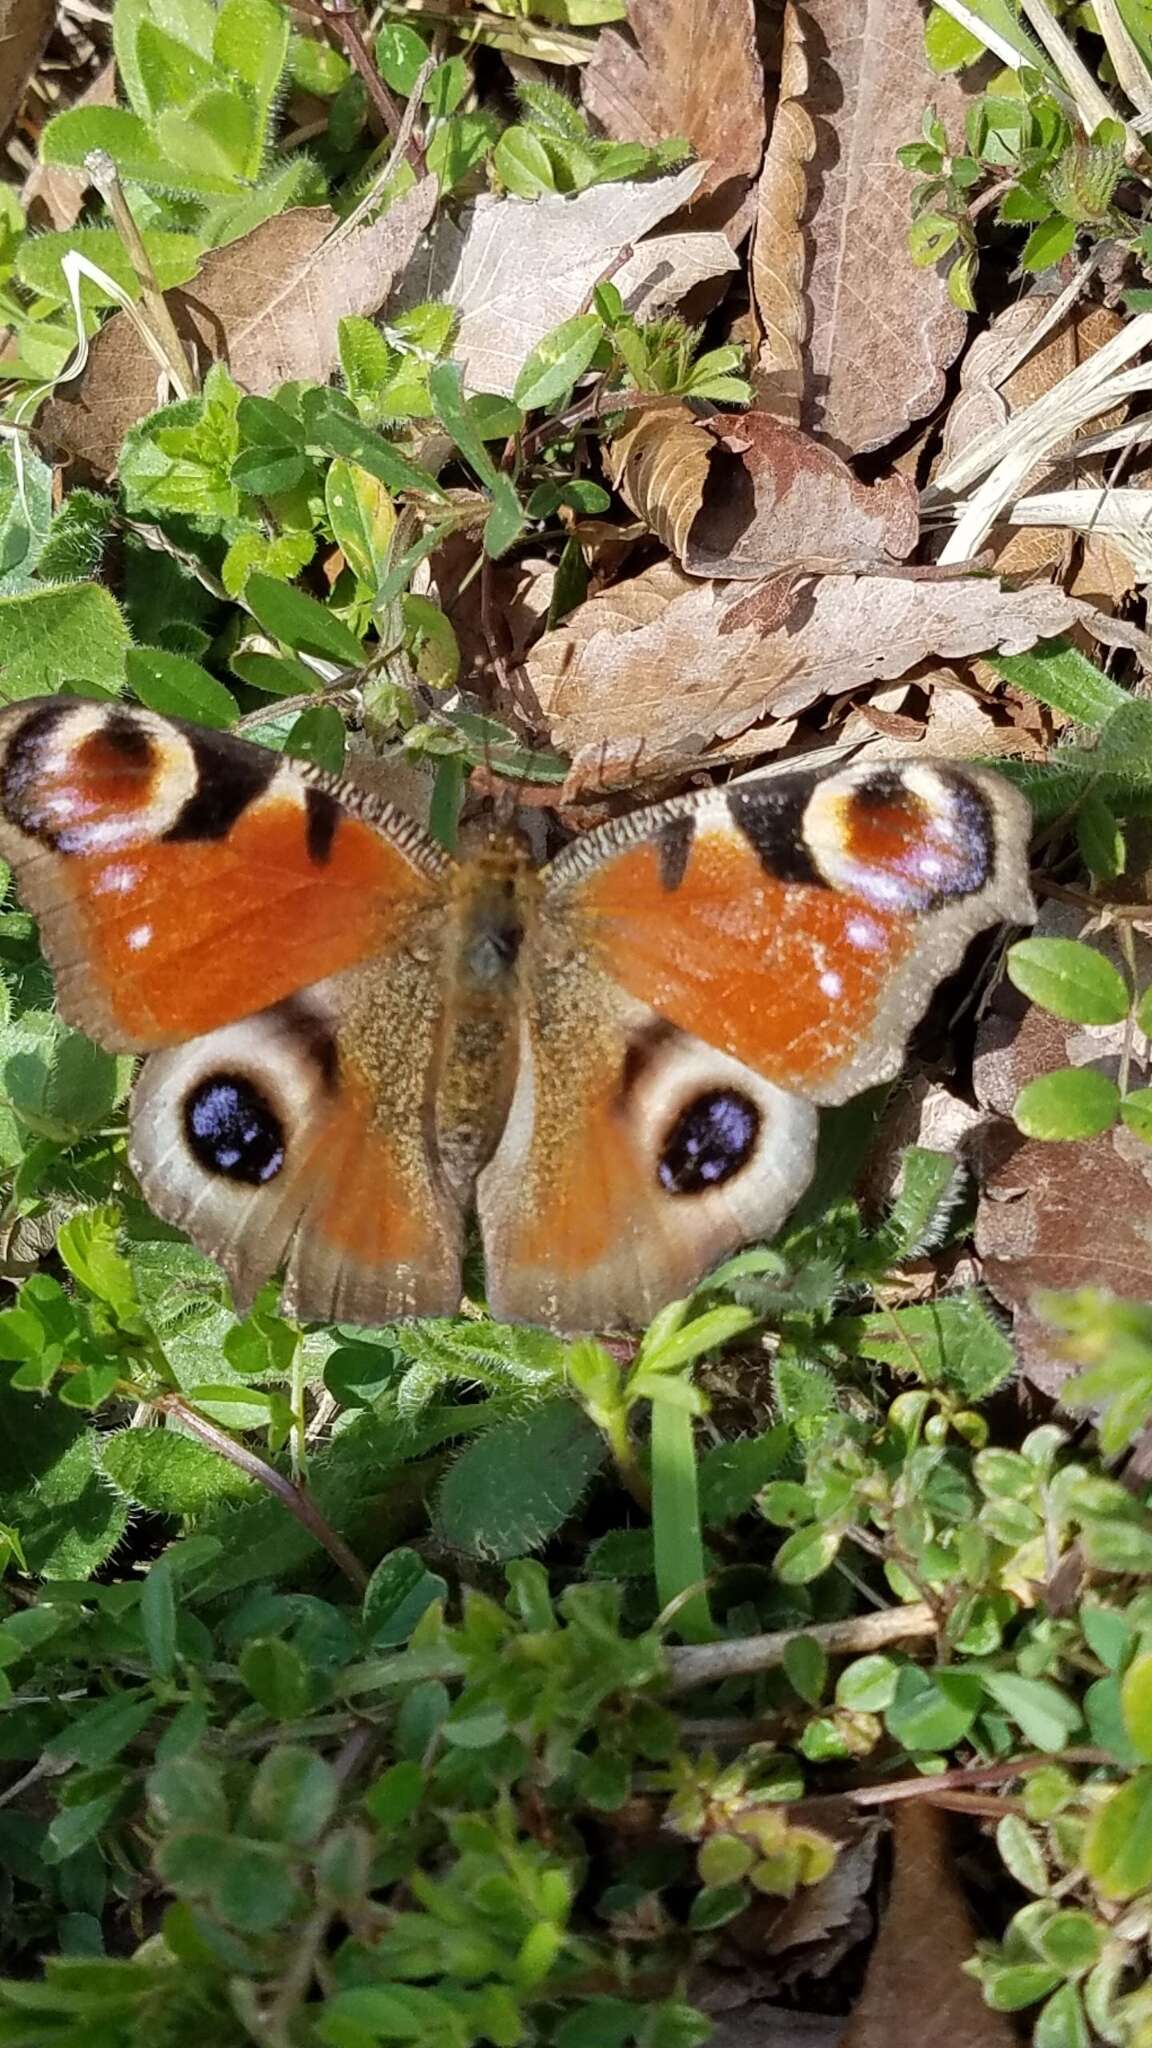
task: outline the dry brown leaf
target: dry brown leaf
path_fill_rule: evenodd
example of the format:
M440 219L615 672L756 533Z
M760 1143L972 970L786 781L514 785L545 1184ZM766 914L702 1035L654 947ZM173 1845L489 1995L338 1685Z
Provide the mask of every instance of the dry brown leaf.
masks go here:
M612 282L620 293L626 310L638 320L648 320L667 309L677 306L694 287L739 268L739 262L727 238L718 232L682 232L648 238L613 275Z
M612 27L603 31L581 81L583 105L611 138L652 144L670 137L685 137L709 168L690 212L693 226L724 229L735 247L750 224L749 192L760 165L765 129L764 79L757 49L753 0L629 0L628 25L632 36Z
M807 26L794 4L785 5L778 100L759 183L750 259L750 286L761 338L755 378L759 401L781 419L799 423L805 388L805 344L809 312L804 294L807 255L802 225L808 201L809 169L818 148L815 124L806 102L809 86Z
M933 75L926 66L920 0L820 0L819 8L800 9L810 80L804 109L815 124L817 149L810 162L802 117L791 115L781 143L782 159L762 191L765 214L756 279L766 279L767 299L762 315L771 343L766 369L790 371L790 353L802 339L806 392L804 421L848 453L878 448L935 407L943 391L944 371L962 346L967 320L949 300L943 275L914 267L907 246L909 176L897 165L896 150L918 131L923 107L931 101L952 133L962 129L963 92L955 79ZM802 258L807 320L801 331L794 306L796 270ZM796 179L808 173L802 223L797 216Z
M827 571L840 564L904 560L915 549L919 533L919 497L912 481L896 475L866 486L832 450L763 411L699 421L685 407L674 404L638 413L616 437L609 452L609 472L627 502L693 575L755 580L792 567Z
M394 279L406 264L437 203L438 180L428 176L375 223L346 237L337 236L338 218L329 208L295 209L271 219L237 241L210 253L192 284L167 296L177 327L203 360L222 359L243 389L258 396L293 378L325 382L338 361L338 322L345 315L375 313L387 300ZM94 340L87 370L76 385L61 385L40 417L40 432L60 451L105 476L112 472L126 430L156 405L156 366L126 314L115 314Z
M397 304L411 306L430 298L444 298L461 313L452 351L469 390L511 394L524 360L547 332L583 309L594 286L644 234L686 203L702 182L703 167L695 163L676 173L647 181L605 183L572 195L548 194L533 201L483 194L455 220L443 213L411 260L397 294ZM631 290L643 292L646 280L666 269L666 258L656 243L635 249Z
M744 730L767 712L787 719L826 696L904 675L934 653L954 660L977 650L1021 651L1068 628L1082 608L1050 587L1011 593L984 577L931 583L879 576L824 576L806 593L783 627L765 635L759 626L756 588L694 581L670 564L663 564L582 605L564 627L544 635L528 657L525 670L555 742L570 751L607 744L699 745Z
M46 45L56 18L55 0L0 0L0 132L6 130L19 109L27 87Z
M842 2039L841 2048L921 2048L926 2040L946 2041L949 2048L1013 2048L1017 2038L1010 2019L987 2008L977 1983L962 1972L962 1965L972 1954L975 1934L956 1878L946 1818L925 1802L911 1799L894 1807L894 1861L892 1887L862 1991Z

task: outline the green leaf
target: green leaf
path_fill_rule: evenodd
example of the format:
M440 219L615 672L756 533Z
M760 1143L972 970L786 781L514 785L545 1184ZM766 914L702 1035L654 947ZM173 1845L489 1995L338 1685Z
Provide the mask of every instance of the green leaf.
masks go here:
M1081 1853L1085 1871L1107 1899L1125 1900L1152 1887L1152 1769L1143 1769L1120 1785L1092 1811Z
M447 1582L428 1568L416 1552L403 1548L392 1552L376 1566L364 1595L363 1617L366 1636L370 1646L377 1649L394 1646L405 1642L428 1607L447 1596Z
M461 55L455 54L437 65L423 88L423 100L435 118L444 120L458 108L468 90L470 79L467 64Z
M303 425L287 409L268 398L245 397L240 400L236 416L241 445L231 467L231 480L244 492L259 496L271 496L292 491L307 475L310 465L305 450Z
M93 682L116 692L124 683L129 634L118 606L107 590L92 582L59 584L22 595L0 597L0 701L14 702L39 694L54 694L65 683Z
M168 106L182 106L189 103L214 82L213 66L186 43L169 34L146 16L141 22L136 36L136 59L140 82L153 116Z
M852 1712L884 1712L894 1701L899 1680L900 1667L889 1657L878 1654L869 1654L855 1659L840 1672L835 1689L836 1704Z
M1062 1751L1081 1726L1081 1713L1076 1703L1049 1680L1025 1677L1017 1673L984 1671L981 1675L988 1694L1018 1723L1027 1741L1039 1749L1054 1752Z
M365 1808L379 1827L387 1833L402 1827L419 1808L426 1789L426 1774L421 1764L413 1759L397 1762L384 1771L364 1795Z
M241 1654L239 1668L241 1680L253 1697L274 1719L291 1720L303 1714L311 1703L312 1687L309 1670L299 1652L290 1644L277 1638L263 1638L247 1643Z
M532 129L523 125L513 124L505 129L496 144L492 157L492 166L506 191L521 198L532 199L557 188L550 156Z
M1124 1723L1131 1745L1143 1761L1152 1760L1152 1654L1146 1653L1136 1658L1124 1675L1121 1690L1121 1700Z
M1045 1896L1050 1889L1049 1874L1039 1834L1019 1814L1008 1814L999 1822L996 1831L997 1848L1012 1877L1025 1889L1037 1897Z
M513 394L514 400L525 412L553 407L567 397L577 379L589 366L605 334L604 324L597 314L582 314L565 321L548 332L529 353L517 377Z
M169 155L142 117L121 107L76 107L49 120L41 134L40 145L43 163L81 169L92 150L106 150L124 178L162 191L207 196L234 192L237 176L212 165L212 150L199 165L188 161L188 151L182 151L180 161ZM169 126L178 134L182 115L169 116Z
M393 494L410 490L445 502L445 492L432 475L411 463L392 443L363 425L350 409L350 401L336 390L306 390L301 404L309 445L326 454L344 456L380 479Z
M130 648L126 661L127 686L144 705L162 715L188 720L208 727L225 728L235 724L240 710L230 691L204 668L192 660L155 648Z
M245 604L265 631L297 653L307 653L350 667L360 668L364 655L359 640L333 613L304 593L265 574L254 572L248 578L244 592Z
M91 1768L112 1762L132 1743L159 1711L159 1701L150 1694L131 1697L120 1695L79 1709L63 1730L46 1745L45 1756L49 1761L74 1763Z
M358 580L374 592L381 583L388 570L391 544L397 523L395 509L385 484L358 465L338 457L331 462L325 483L325 504L334 538Z
M407 98L413 90L417 77L429 54L427 41L406 24L388 21L384 23L377 35L374 48L377 67L388 85L397 93Z
M52 472L30 445L22 450L23 495L20 490L11 448L0 444L0 598L26 590L32 585L32 573L39 567L52 525ZM55 580L55 573L46 580Z
M278 1845L202 1829L188 1829L172 1834L160 1843L155 1858L160 1877L179 1893L210 1899L216 1912L229 1925L250 1933L265 1933L289 1925L300 1899L286 1851Z
M843 1531L837 1526L814 1522L796 1530L784 1540L773 1561L774 1574L785 1584L794 1585L806 1584L828 1570L834 1562L843 1539Z
M168 110L156 116L154 130L157 143L175 169L175 182L181 182L187 173L200 177L204 166L211 177L220 179L222 191L253 180L259 175L263 150L263 127L251 98L220 87L207 90L185 108Z
M1078 842L1082 859L1092 875L1101 881L1114 881L1123 872L1126 857L1124 832L1112 808L1096 790L1089 790L1080 805L1076 818Z
M177 1624L176 1601L172 1570L162 1555L153 1562L146 1576L140 1602L140 1619L145 1642L154 1672L162 1679L170 1678L175 1668Z
M447 1474L437 1498L435 1520L440 1540L471 1555L502 1560L539 1548L572 1513L602 1461L605 1450L600 1435L575 1404L565 1399L542 1403L528 1418L494 1427L465 1450Z
M1032 2033L1033 2048L1092 2048L1094 2037L1089 2029L1078 1989L1074 1984L1065 1983L1048 1998L1037 2018Z
M1119 1089L1110 1078L1090 1068L1071 1068L1040 1076L1019 1092L1012 1112L1018 1127L1028 1137L1045 1140L1085 1139L1101 1134L1115 1123L1121 1104Z
M251 1498L254 1483L226 1459L199 1442L169 1429L123 1431L100 1439L100 1466L119 1493L127 1499L152 1512L176 1516L197 1516L220 1499Z
M251 1824L258 1833L292 1846L306 1846L315 1842L333 1817L339 1794L339 1782L330 1764L304 1747L282 1744L269 1751L261 1760L251 1790L248 1812Z
M296 720L285 741L284 752L291 757L309 762L330 774L339 775L344 765L346 746L346 731L339 711L333 704L318 704L304 710Z
M1007 964L1009 978L1022 993L1057 1017L1083 1024L1099 1026L1122 1022L1128 1012L1129 1000L1126 985L1118 970L1104 955L1080 941L1057 938L1021 939L1009 950Z
M974 1290L966 1294L861 1317L856 1325L859 1351L864 1357L883 1360L904 1371L915 1370L927 1385L955 1387L970 1400L985 1398L1010 1379L1015 1371L1015 1357L1011 1341Z
M258 105L270 109L287 57L290 31L288 13L270 0L224 0L216 22L213 53L217 65L230 72L252 90Z
M1055 214L1038 224L1028 238L1019 259L1022 269L1040 272L1058 263L1071 252L1076 240L1076 224Z
M932 6L924 32L925 52L931 69L938 73L947 73L961 69L983 58L986 53L984 43L937 6Z
M429 393L437 417L493 499L493 506L485 527L484 542L486 552L493 557L503 553L519 535L525 525L525 515L511 478L496 469L471 418L463 396L461 370L455 362L439 362L429 372Z
M75 1214L58 1232L57 1247L60 1256L75 1279L92 1295L109 1306L120 1319L128 1321L136 1315L138 1308L134 1279L130 1265L119 1250L120 1211L111 1205Z
M801 1632L790 1638L785 1646L784 1670L789 1682L802 1700L814 1707L823 1699L828 1673L828 1654L816 1638Z
M886 1710L885 1721L890 1733L911 1751L951 1750L962 1740L972 1726L981 1705L982 1686L978 1677L957 1671L927 1671L905 1666L900 1672L892 1705Z

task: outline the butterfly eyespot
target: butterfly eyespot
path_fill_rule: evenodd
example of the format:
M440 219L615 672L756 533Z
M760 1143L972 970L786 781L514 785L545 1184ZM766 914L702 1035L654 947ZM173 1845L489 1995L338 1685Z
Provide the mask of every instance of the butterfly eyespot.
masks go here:
M256 1187L274 1179L285 1163L285 1133L280 1117L265 1095L243 1074L220 1072L207 1077L188 1092L184 1105L185 1136L191 1153L206 1172Z
M678 1195L702 1193L719 1186L741 1171L755 1151L762 1119L756 1103L735 1089L713 1089L696 1096L680 1111L663 1141L657 1168L658 1179L666 1193Z

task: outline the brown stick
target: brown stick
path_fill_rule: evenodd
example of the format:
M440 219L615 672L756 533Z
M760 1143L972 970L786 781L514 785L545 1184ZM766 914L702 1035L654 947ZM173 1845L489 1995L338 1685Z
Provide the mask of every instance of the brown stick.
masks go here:
M673 1691L682 1691L706 1683L772 1668L782 1663L789 1645L803 1635L833 1654L871 1652L909 1637L935 1636L940 1618L929 1604L924 1602L812 1627L763 1634L730 1641L668 1648L666 1652Z

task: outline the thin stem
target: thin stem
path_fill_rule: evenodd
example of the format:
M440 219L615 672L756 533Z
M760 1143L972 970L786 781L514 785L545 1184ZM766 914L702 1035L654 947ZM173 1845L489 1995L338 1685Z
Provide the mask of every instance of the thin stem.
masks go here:
M181 1395L164 1394L153 1400L154 1409L177 1416L184 1428L275 1496L328 1554L353 1585L362 1592L368 1584L369 1574L356 1556L322 1514L310 1494L189 1404Z
M873 1807L956 1792L964 1788L1010 1781L1051 1765L1054 1760L1050 1753L1038 1753L978 1766L964 1767L930 1777L921 1775L887 1782L839 1789L835 1793L813 1794L797 1804L806 1810L819 1807L825 1802L849 1800L856 1806ZM1060 1765L1082 1764L1089 1767L1117 1767L1116 1759L1103 1750L1092 1748L1072 1748L1060 1753Z
M192 397L199 389L199 381L173 320L136 222L129 207L115 163L105 150L95 149L85 157L85 169L91 183L104 199L127 252L140 285L142 304L167 360L170 374L181 398Z
M673 1691L681 1691L734 1676L747 1675L781 1665L789 1645L800 1636L806 1636L832 1654L870 1652L910 1637L936 1636L939 1618L927 1601L805 1629L781 1631L738 1639L669 1649L666 1653Z

